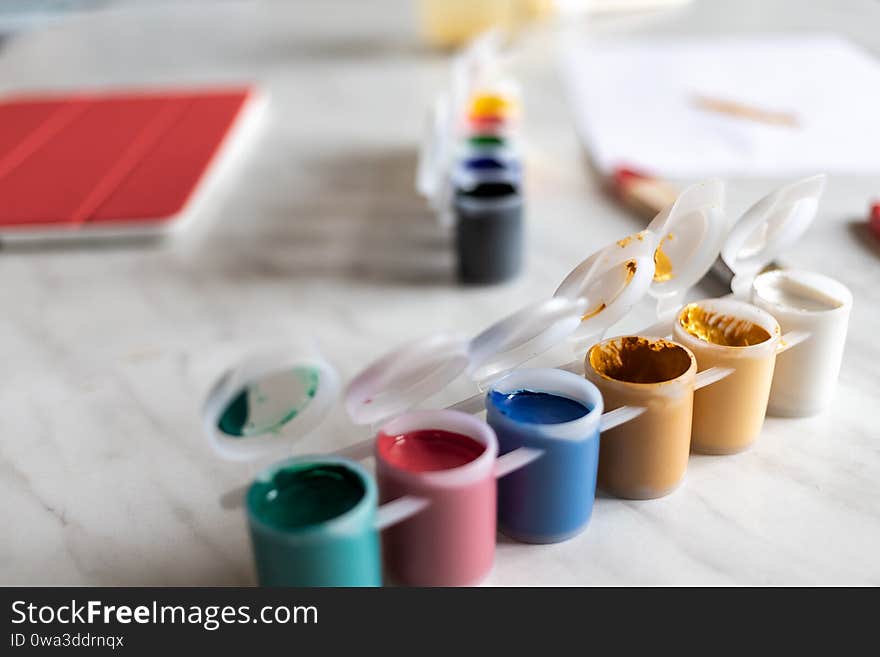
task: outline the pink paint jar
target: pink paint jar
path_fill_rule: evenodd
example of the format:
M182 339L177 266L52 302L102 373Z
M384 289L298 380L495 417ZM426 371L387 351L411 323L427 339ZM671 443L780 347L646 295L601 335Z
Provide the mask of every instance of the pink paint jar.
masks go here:
M386 423L379 432L375 445L376 472L381 501L389 501L408 495L428 499L429 505L418 514L385 530L382 537L385 568L393 583L417 586L463 586L477 584L487 575L493 565L496 536L496 482L494 464L498 451L496 433L483 421L459 411L437 410L408 412Z

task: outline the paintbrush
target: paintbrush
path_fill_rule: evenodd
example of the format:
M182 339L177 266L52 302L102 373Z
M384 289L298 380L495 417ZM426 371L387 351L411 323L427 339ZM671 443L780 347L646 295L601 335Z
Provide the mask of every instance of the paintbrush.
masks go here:
M734 118L777 126L792 128L799 128L799 123L796 115L790 112L777 111L759 107L732 100L700 95L695 95L692 99L692 104L699 110L729 116Z

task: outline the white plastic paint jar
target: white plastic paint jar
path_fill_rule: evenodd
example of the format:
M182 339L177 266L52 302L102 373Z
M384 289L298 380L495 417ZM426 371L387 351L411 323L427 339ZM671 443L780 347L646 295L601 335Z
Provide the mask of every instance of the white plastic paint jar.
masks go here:
M813 415L820 412L830 404L839 374L853 298L848 288L834 279L817 273L799 270L780 270L763 273L756 278L752 287L751 299L754 304L772 314L780 324L783 333L798 331L809 333L809 337L797 346L778 355L769 400L768 411L771 415L794 417Z

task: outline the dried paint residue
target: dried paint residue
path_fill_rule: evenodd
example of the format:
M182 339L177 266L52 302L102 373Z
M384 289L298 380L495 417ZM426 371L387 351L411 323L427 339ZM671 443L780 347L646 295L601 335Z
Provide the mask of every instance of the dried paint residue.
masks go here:
M627 247L631 243L634 238L640 241L644 241L645 235L644 231L634 235L628 236L622 239L617 241L617 245L622 248Z
M663 250L664 242L673 240L675 236L671 233L664 237L660 242L655 252L654 257L655 266L654 281L661 282L670 280L673 276L672 262L668 256Z
M597 315L601 312L606 308L606 304L603 302L598 306L594 309L588 312L582 316L582 321L587 320Z
M637 264L636 260L628 260L624 265L626 269L626 280L624 281L624 285L628 285L634 276L637 270ZM608 306L604 301L595 308L585 313L582 317L582 321L588 320L602 312Z
M663 339L651 339L643 337L629 336L614 339L595 345L590 349L588 357L589 365L598 373L606 378L633 383L658 383L675 379L689 370L693 362L689 352L681 346Z
M709 311L696 304L689 304L682 311L679 317L680 326L694 337L707 342L725 346L744 347L763 343L771 338L771 334L764 328L753 322L732 316Z
M625 265L627 272L625 284L629 284L635 274L637 270L637 262L634 260L630 260L625 263Z
M317 393L319 382L319 372L311 367L299 366L288 370L271 373L259 380L247 384L227 403L218 420L218 428L227 435L242 438L280 432L283 427L305 409Z

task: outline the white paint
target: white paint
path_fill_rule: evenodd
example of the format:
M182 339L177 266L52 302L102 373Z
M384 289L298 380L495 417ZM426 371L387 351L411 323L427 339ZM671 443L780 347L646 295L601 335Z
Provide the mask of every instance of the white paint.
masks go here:
M790 272L780 271L771 272L754 283L754 296L766 302L768 306L779 306L790 310L813 311L821 311L832 310L843 305L843 301L825 293L820 289L806 285Z

